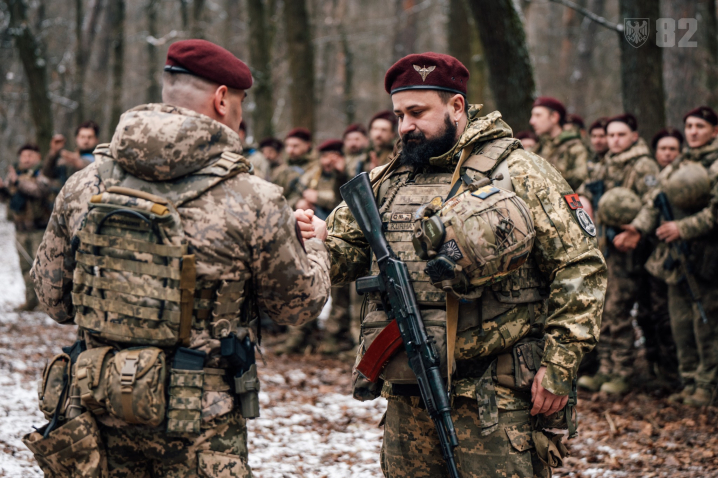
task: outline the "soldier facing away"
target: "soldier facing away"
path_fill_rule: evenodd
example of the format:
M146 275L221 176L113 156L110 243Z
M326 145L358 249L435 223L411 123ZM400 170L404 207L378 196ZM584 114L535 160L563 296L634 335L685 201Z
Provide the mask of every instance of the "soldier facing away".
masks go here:
M562 129L566 123L566 111L564 105L553 97L540 97L535 100L531 113L530 123L539 138L539 143L533 151L540 156L544 158L559 171L564 178L574 190L580 186L587 177L588 173L587 164L589 155L578 131L572 128L568 130Z
M454 57L433 53L405 56L388 70L384 82L399 120L400 151L387 166L373 170L371 176L387 240L398 257L406 262L427 332L435 338L446 371L449 361L454 360L451 391L453 420L460 440L455 453L461 477L548 477L558 461L546 460L547 436L541 429L562 426L551 419L563 418L581 357L596 344L606 281L605 262L595 245L593 225L558 172L539 156L523 150L498 111L480 117L479 107L466 104L467 69ZM382 395L388 399L380 464L386 477L448 476L436 431L424 407L416 380L402 351L388 362L378 383L370 383L354 372L354 397L364 401ZM478 204L491 205L501 197L509 197L525 211L522 215L507 207L480 233L478 223L463 229L455 239L448 240L437 246L440 256L463 263L467 271L483 270L474 253L506 261L502 267L480 279L471 275L472 282L451 282L449 295L431 273L430 264L412 244L414 213L437 196L444 201L441 215L481 215ZM331 255L333 284L345 283L378 271L368 243L344 202L329 216L326 244ZM379 296L371 294L363 325L358 361L388 321ZM534 246L512 265L504 245L529 232L535 235ZM511 370L518 352L532 358L524 384L498 370ZM327 234L298 216L305 237ZM471 192L471 184L494 177L493 184ZM501 232L502 227L513 230L508 236Z
M684 390L671 396L671 400L695 406L709 405L714 398L718 383L718 285L718 250L715 239L718 192L718 116L710 107L702 106L690 111L684 116L685 136L688 148L678 159L660 172L657 186L647 196L643 209L623 233L616 237L616 245L625 250L634 250L643 237L653 234L661 241L645 266L650 273L668 284L668 306L673 333L677 348L680 374ZM671 206L674 217L673 221L665 220L654 202L659 193L664 193ZM703 319L689 289L689 279L682 267L692 268L691 274L697 290L692 292L700 299L706 317ZM687 253L684 257L676 254L681 241L687 242Z
M174 477L217 476L249 477L246 419L258 416L258 383L253 347L260 339L257 316L259 307L278 323L300 324L318 315L329 293L328 254L319 240L301 241L293 211L288 207L279 188L249 174L250 164L240 153L239 127L245 90L253 84L249 68L229 52L205 40L176 41L169 49L163 80L163 104L141 105L122 115L112 142L97 148L97 161L69 179L58 198L32 274L40 300L51 317L63 324L78 324L78 343L67 354L51 361L47 374L63 377L72 361L69 383L58 378L44 393L41 407L52 423L24 438L44 470L53 476Z

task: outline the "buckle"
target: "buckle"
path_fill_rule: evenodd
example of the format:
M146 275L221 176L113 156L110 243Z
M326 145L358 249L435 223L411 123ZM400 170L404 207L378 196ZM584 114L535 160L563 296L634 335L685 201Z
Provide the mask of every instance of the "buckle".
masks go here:
M121 386L132 386L135 381L138 366L139 358L131 357L127 357L120 373L120 382Z

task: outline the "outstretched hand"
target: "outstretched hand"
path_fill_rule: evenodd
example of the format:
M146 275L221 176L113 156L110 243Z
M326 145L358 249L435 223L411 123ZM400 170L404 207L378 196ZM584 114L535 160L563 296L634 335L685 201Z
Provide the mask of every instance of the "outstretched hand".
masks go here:
M569 400L567 395L562 396L553 394L544 388L541 384L546 372L546 366L541 366L534 379L531 390L533 406L530 413L533 416L540 414L550 415L564 408Z

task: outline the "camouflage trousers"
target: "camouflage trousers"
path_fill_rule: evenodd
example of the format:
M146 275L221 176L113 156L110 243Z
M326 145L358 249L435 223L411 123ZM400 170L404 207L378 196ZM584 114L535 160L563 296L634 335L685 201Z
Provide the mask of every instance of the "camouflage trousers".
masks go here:
M671 325L678 352L679 370L683 382L687 384L694 382L700 387L713 389L718 383L718 284L706 282L696 277L702 298L702 303L708 320L708 324L703 324L697 309L686 289L681 285L669 285L668 299Z
M344 334L349 330L351 321L350 310L350 284L343 284L339 286L333 286L331 289L332 304L330 314L326 321L325 328L328 335L335 337L339 337Z
M98 423L106 452L110 478L148 478L152 477L181 478L210 477L249 478L253 476L248 464L247 435L246 424L238 409L228 414L216 419L214 427L203 431L197 438L168 437L163 427L153 428L140 426L112 427Z
M635 336L631 311L635 303L639 302L639 316L649 314L646 297L648 273L643 270L632 270L627 264L631 262L630 254L623 254L612 247L606 260L608 271L608 282L600 332L600 338L596 347L600 362L599 373L620 376L626 378L633 374L633 368L637 353L635 346Z
M462 478L483 478L500 477L523 478L547 478L551 476L550 468L540 460L534 449L532 434L533 430L529 410L499 410L499 427L487 436L481 436L481 424L477 399L455 397L453 405L452 417L460 445L455 451L457 466ZM388 403L384 426L384 439L381 451L381 467L386 478L431 478L448 477L448 471L440 449L434 424L417 397L390 397Z
M44 230L36 230L32 231L16 231L16 246L19 258L20 268L25 284L25 307L29 310L34 309L39 303L38 299L35 292L33 282L30 276L30 271L37 251L42 241Z

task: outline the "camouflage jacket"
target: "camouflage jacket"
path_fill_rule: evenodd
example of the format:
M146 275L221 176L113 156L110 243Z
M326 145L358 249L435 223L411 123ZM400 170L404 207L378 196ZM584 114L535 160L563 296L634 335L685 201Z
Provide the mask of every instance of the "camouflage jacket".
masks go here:
M8 219L14 223L17 231L25 231L44 230L47 224L52 210L52 189L46 179L40 173L38 167L29 170L17 172L17 181L0 189L0 194L8 203Z
M324 217L340 203L339 187L345 182L346 174L340 174L335 171L331 173L324 173L319 163L315 163L300 177L293 189L287 197L287 201L293 208L302 196L302 192L308 189L316 190L318 194L318 198L315 205L319 208L324 211Z
M718 141L714 141L709 144L698 148L689 148L671 164L665 167L660 173L657 180L658 185L645 196L644 206L632 223L632 225L645 234L652 234L659 225L660 213L652 204L657 194L661 192L661 187L682 164L691 161L701 163L708 171L712 187L710 204L695 214L685 215L676 210L677 217L684 216L676 221L682 239L691 240L704 236L713 230L716 225L716 208L718 204Z
M326 301L329 292L328 257L319 240L308 240L303 246L297 236L295 219L279 188L244 171L216 184L197 197L181 204L178 208L189 249L196 256L197 283L216 283L220 281L252 281L255 302L275 321L286 324L301 324L317 316ZM222 152L241 152L239 136L225 126L191 110L162 104L149 104L133 108L122 116L109 149L118 170L125 175L151 182L165 182L170 190L180 184L187 191L187 177L218 162ZM70 178L59 194L32 273L39 300L51 317L61 323L73 323L75 313L71 297L73 274L76 265L71 243L87 214L91 197L106 190L97 161ZM193 327L189 347L202 349L210 355L206 366L218 366L219 341L206 327ZM241 158L249 171L249 164Z
M370 172L371 168L370 153L368 150L355 154L346 154L346 172L348 177L351 178L362 172Z
M247 147L244 151L249 162L254 168L254 175L262 179L267 180L269 179L270 171L270 167L269 162L264 155L260 151L255 148Z
M537 155L518 149L510 153L506 159L511 181L517 195L527 203L532 214L537 234L531 255L549 288L549 294L543 305L545 320L545 346L542 364L548 368L542 384L550 391L560 395L568 394L582 356L593 348L597 342L606 284L606 266L593 238L583 231L564 197L572 192L570 187L555 169ZM331 255L331 278L333 284L349 282L368 274L371 266L371 250L346 205L342 202L328 219L329 236L326 245ZM430 159L427 168L439 172L453 172L463 150L468 147L476 153L486 141L512 136L511 128L502 120L499 111L480 117L478 107L471 107L469 114L470 122L457 143L450 152L440 157ZM463 341L481 341L483 334L473 332L457 335L457 354ZM389 182L393 176L382 174L386 168L377 168L371 173L375 177L381 175ZM512 274L499 284L507 284L519 279ZM508 318L507 330L516 328ZM496 349L489 344L486 349Z
M653 158L649 149L644 140L640 139L625 151L617 154L607 153L601 162L597 164L593 171L589 181L603 180L606 191L617 187L624 187L632 190L640 197L647 193L655 184L660 168ZM593 194L583 185L576 191L581 195L591 200Z
M377 159L377 165L382 166L388 164L391 158L392 154L394 150L393 146L387 148L373 148L371 152L376 155Z
M286 197L290 192L296 182L300 178L303 173L302 169L296 166L291 166L284 162L279 164L270 166L268 181L280 187L282 194Z
M542 135L538 143L533 152L547 160L553 166L558 170L574 191L588 178L588 164L589 154L579 134L575 131L564 131L554 138L551 138L547 135Z

